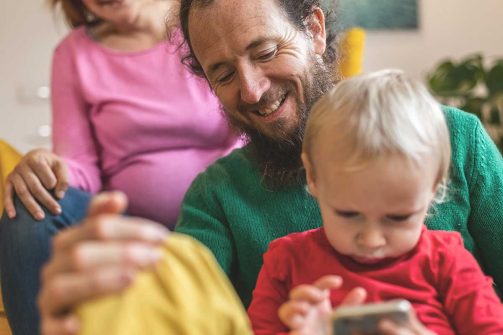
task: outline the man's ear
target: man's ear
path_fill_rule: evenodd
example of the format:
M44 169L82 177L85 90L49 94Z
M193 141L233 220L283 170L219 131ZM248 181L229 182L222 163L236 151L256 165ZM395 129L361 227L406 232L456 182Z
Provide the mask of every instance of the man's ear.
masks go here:
M314 9L313 13L306 18L306 25L309 35L312 40L314 52L319 55L323 55L326 49L326 39L325 20L325 16L321 8L318 7Z
M308 190L311 195L316 198L317 196L317 192L315 182L315 177L313 167L306 153L304 151L301 156L302 161L306 172L306 178Z

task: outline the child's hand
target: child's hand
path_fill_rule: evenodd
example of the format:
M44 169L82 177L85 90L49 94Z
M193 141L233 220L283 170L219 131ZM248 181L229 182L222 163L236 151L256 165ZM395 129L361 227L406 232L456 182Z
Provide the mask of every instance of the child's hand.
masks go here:
M321 335L330 333L329 317L332 311L332 307L330 301L330 290L339 288L342 284L342 279L337 276L330 275L319 278L313 285L301 285L293 289L289 294L290 299L280 307L278 312L280 320L291 330L290 335ZM350 291L342 304L362 304L366 297L366 293L361 287Z
M410 315L410 322L406 325L402 326L395 323L389 320L383 320L379 325L379 329L382 335L435 335L437 334L429 330L418 320L414 311Z

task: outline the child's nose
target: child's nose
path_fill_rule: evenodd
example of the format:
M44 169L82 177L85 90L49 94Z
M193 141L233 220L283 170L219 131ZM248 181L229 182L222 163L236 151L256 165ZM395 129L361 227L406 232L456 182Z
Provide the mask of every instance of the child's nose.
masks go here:
M371 228L373 229L367 229L359 233L357 240L360 246L361 247L366 249L371 250L377 249L385 245L385 239L382 233L379 229Z

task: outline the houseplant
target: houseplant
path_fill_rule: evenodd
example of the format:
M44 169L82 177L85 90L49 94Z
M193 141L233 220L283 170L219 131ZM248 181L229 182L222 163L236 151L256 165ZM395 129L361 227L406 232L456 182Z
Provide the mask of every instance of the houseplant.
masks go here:
M490 62L485 61L481 54L476 54L467 57L457 62L450 59L443 60L434 70L427 75L427 82L432 92L442 103L458 107L463 110L477 115L502 152L503 152L503 59L497 59Z

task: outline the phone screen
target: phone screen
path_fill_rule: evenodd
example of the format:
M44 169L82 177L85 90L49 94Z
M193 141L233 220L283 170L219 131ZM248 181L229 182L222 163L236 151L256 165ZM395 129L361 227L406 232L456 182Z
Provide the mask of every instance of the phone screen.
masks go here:
M386 319L390 320L398 324L406 324L409 319L409 313L412 307L408 301L404 300L393 300L388 302L368 304L356 306L342 307L336 309L332 317L333 335L379 335L378 326L381 320Z

